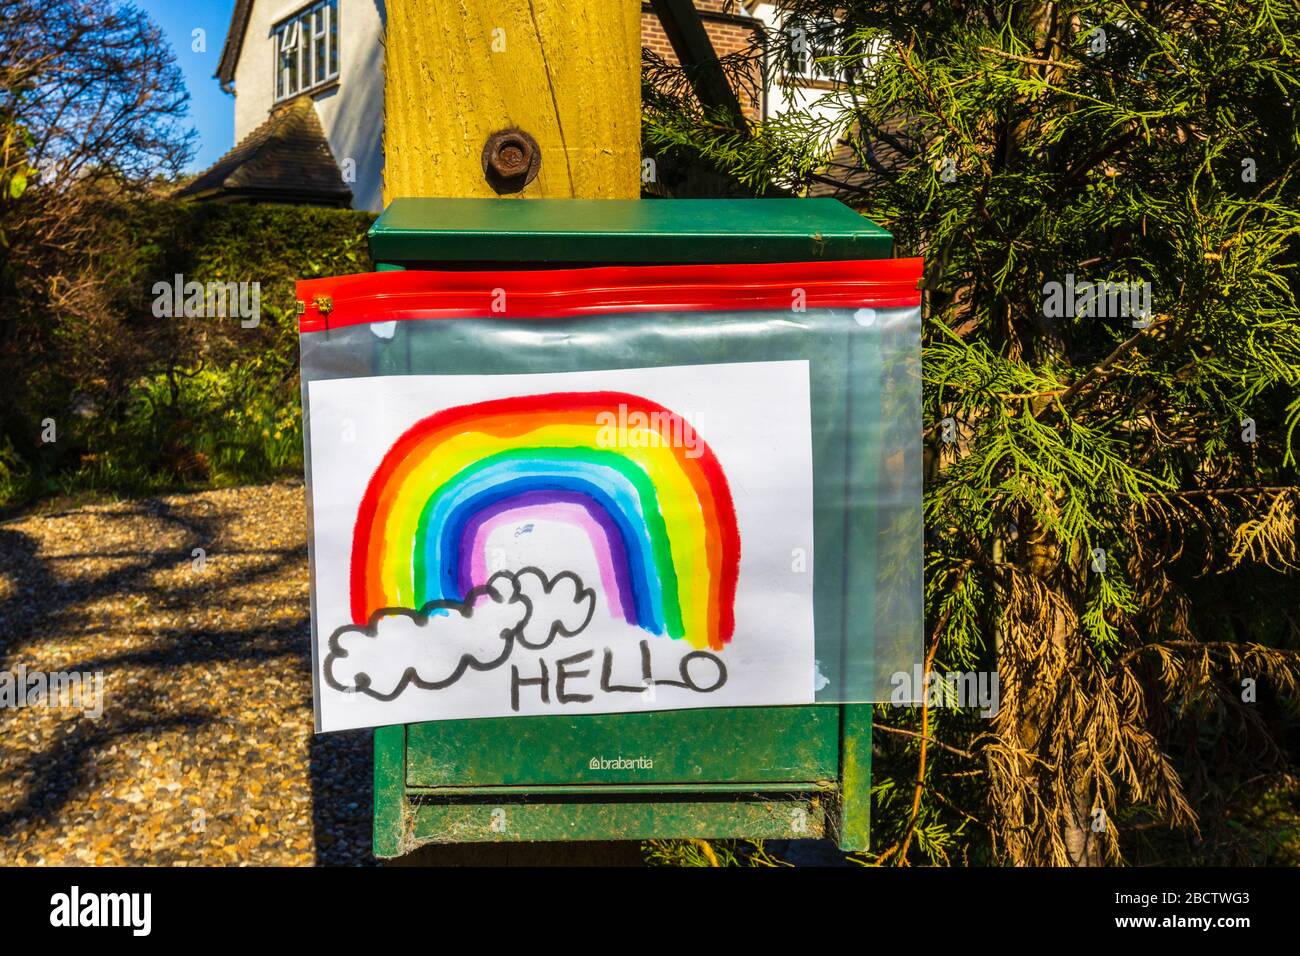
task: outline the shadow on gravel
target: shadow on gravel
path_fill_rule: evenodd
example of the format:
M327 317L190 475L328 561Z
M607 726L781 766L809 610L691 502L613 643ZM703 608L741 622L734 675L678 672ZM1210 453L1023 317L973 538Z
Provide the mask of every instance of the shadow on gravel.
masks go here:
M137 559L126 567L108 572L90 581L65 582L60 580L48 563L37 556L37 543L29 535L0 527L0 553L3 557L3 569L20 584L0 605L0 651L6 663L14 652L47 627L55 617L73 605L112 595L158 593L157 589L145 583L154 572L192 562L192 549L200 547L210 550L218 539L219 517L214 513L200 515L186 514L159 500L147 499L101 514L106 518L149 517L184 529L186 536L181 546L162 549L141 549L116 556ZM95 557L111 557L108 553L95 552ZM44 517L57 518L57 513Z
M310 747L310 779L317 864L324 866L359 865L379 865L372 852L372 730L356 730L314 735Z
M50 820L56 817L71 795L85 785L90 763L96 751L110 747L118 738L180 727L201 727L210 721L210 714L192 713L153 718L125 720L119 719L79 720L71 731L54 741L51 747L31 755L17 773L32 778L27 798L14 807L0 811L0 834L7 835L27 826L31 820Z
M182 542L155 549L140 540L135 549L60 556L57 563L41 560L34 537L0 526L0 569L16 585L0 605L0 670L13 670L46 634L96 625L74 609L101 598L148 597L152 612L183 612L196 606L239 605L241 589L306 560L306 545L280 549L226 549L221 546L222 515L214 508L177 508L157 500L144 500L101 513L105 518L152 518L184 530ZM214 698L210 709L160 713L154 699L156 689L143 682L137 687L113 688L114 701L99 720L76 720L69 731L22 759L12 770L27 782L25 799L0 811L0 834L11 834L37 820L53 821L74 793L86 785L96 754L126 736L155 734L180 727L198 728L223 719L221 699ZM305 672L310 670L309 622L304 591L302 616L267 627L236 629L204 627L153 630L149 647L92 657L59 665L65 671L113 673L123 667L146 668L157 673L231 661L264 662L289 657ZM310 744L309 785L313 792L313 825L321 864L370 863L370 732L314 737ZM191 566L195 547L211 554L257 556L252 566L215 575L195 575L193 585L159 587L150 580L157 571ZM115 559L125 564L89 580L61 581L55 565L80 557Z

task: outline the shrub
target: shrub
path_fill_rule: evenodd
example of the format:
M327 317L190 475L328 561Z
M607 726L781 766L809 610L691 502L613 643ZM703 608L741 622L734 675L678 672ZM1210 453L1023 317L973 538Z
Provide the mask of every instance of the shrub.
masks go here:
M14 505L42 495L88 489L130 492L182 485L252 481L302 469L295 279L364 271L371 268L364 235L374 216L365 212L296 206L194 204L158 199L128 202L105 199L98 213L103 225L99 244L79 265L96 280L101 308L85 313L51 315L42 348L9 353L1 370L17 393L0 432L0 505ZM172 284L178 274L186 282L257 283L261 290L258 323L246 329L235 314L224 318L154 315L158 283ZM40 422L55 418L57 442L40 442Z

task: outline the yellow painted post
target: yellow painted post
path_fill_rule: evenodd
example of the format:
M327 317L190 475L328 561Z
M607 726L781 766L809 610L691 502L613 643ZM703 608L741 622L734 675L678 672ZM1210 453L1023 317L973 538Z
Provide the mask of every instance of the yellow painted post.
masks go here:
M638 198L640 194L640 1L630 0L388 0L385 43L384 204L400 197L492 197L500 194L484 173L484 150L495 133L520 129L536 142L540 159L531 182L508 194L524 198ZM403 858L403 862L429 864L566 862L593 865L634 864L641 859L635 842L569 846L547 844L534 849L508 844L464 848L427 845ZM408 820L376 817L377 844L392 852L402 850ZM376 755L394 756L398 739L405 748L405 728L382 728L376 732ZM404 765L376 768L377 801L380 777L404 781Z
M491 197L499 194L483 175L483 149L492 133L517 128L530 135L541 149L536 178L513 195L529 198L637 198L640 192L640 1L629 0L389 0L385 54L385 203L397 197Z

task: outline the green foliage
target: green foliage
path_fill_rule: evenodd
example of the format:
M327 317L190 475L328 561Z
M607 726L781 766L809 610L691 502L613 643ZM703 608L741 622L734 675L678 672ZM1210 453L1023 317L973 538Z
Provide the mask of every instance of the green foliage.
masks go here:
M9 230L10 210L26 193L30 182L37 172L31 164L31 154L35 143L29 130L15 120L9 110L0 104L0 292L13 286L13 269L9 254Z
M30 165L29 156L34 144L30 133L23 127L4 114L0 112L0 196L5 200L19 200L26 191L30 179L37 171Z
M81 267L94 279L97 308L86 315L71 311L56 316L44 331L48 344L38 351L7 356L5 373L25 383L5 417L4 454L0 454L0 505L17 503L44 494L83 490L144 491L185 484L245 482L302 470L302 432L297 363L296 279L369 270L365 232L373 218L369 213L296 206L236 206L151 200L111 202L97 211L102 220L101 239ZM159 282L171 286L178 274L187 282L259 283L260 312L256 326L245 328L240 317L171 317L154 315ZM38 424L49 415L58 423L58 442L40 444Z
M1295 822L1298 588L1296 434L1300 421L1300 332L1296 263L1300 206L1300 7L1267 0L1024 2L786 0L778 6L803 22L839 21L819 44L846 80L807 109L789 110L745 134L668 85L648 105L644 133L651 148L684 154L758 194L824 188L838 173L825 162L840 143L867 175L837 193L895 234L900 254L925 256L926 617L934 669L997 668L1003 709L992 722L945 706L923 714L878 708L875 861L1070 863L1113 861L1278 862L1287 844L1266 836ZM1051 285L1075 283L1150 283L1151 316L1056 314L1045 306ZM1258 681L1258 699L1242 700L1245 678ZM779 51L790 38L776 33L766 45Z
M769 853L763 841L658 840L647 841L643 848L647 864L654 866L689 867L718 867L763 866L772 867L788 865Z

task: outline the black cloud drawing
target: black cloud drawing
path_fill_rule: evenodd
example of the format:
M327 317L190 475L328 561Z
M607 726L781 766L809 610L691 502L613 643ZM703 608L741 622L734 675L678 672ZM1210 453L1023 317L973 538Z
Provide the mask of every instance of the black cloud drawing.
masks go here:
M527 567L515 572L496 572L486 584L473 588L462 601L442 600L431 602L417 611L407 608L384 608L376 611L365 626L348 625L336 629L330 636L322 671L326 684L335 690L363 694L382 701L394 700L409 686L433 691L454 685L469 670L490 671L506 663L516 643L532 650L544 649L558 636L574 636L586 629L595 611L595 595L574 572L564 571L551 578L538 568Z

